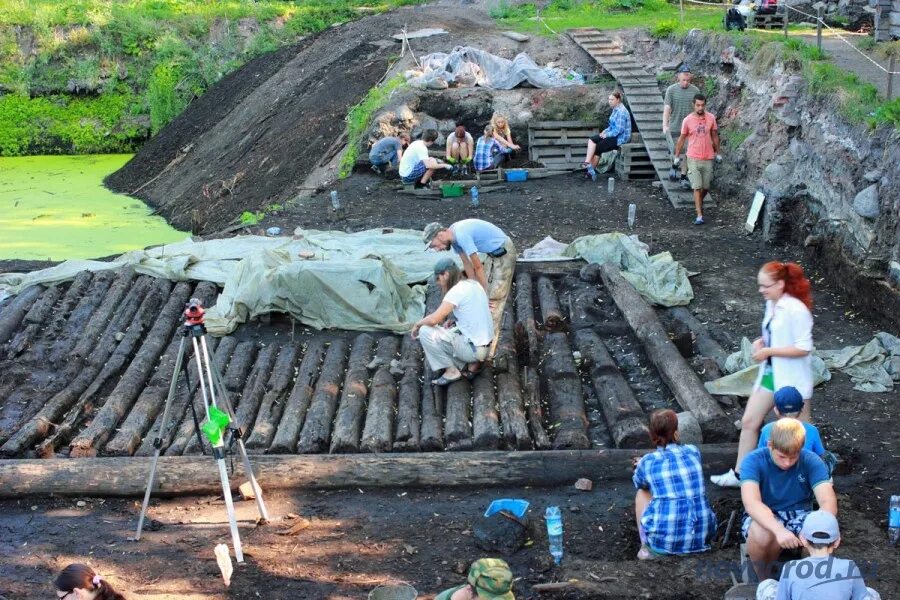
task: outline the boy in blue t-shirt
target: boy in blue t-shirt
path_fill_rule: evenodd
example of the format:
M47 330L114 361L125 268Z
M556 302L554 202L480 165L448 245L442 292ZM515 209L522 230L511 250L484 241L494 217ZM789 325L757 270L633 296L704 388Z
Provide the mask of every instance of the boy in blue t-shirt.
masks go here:
M741 495L746 514L741 531L747 540L747 551L754 569L762 580L771 566L783 549L799 548L803 545L798 536L806 515L811 511L814 496L820 508L833 514L837 514L837 501L828 470L822 459L804 448L806 433L802 423L792 418L782 418L774 424L766 448L757 449L746 456L741 465Z
M786 386L777 390L774 395L774 412L780 418L798 418L805 402L799 391L794 386ZM836 461L835 456L831 453L826 451L818 430L813 424L802 422L806 435L804 449L811 451L822 458L829 470L830 475L833 471ZM774 423L769 423L762 428L759 439L758 448L766 448Z

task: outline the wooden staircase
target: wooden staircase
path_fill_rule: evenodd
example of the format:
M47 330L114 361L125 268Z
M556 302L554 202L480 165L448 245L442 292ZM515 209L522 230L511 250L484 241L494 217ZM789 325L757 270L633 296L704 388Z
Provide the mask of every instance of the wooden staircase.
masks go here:
M593 28L572 29L567 32L571 39L582 48L616 79L623 89L625 98L657 177L661 181L671 204L676 208L693 207L693 195L691 191L682 189L678 182L671 182L667 177L672 162L666 138L662 131L663 101L656 77L648 72L631 56L625 53L619 45L606 35ZM703 206L715 206L711 195L707 195Z

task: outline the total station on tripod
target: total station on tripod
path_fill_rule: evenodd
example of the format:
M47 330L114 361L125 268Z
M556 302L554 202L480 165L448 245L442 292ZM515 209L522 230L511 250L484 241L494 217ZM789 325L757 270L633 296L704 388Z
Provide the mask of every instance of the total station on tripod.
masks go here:
M197 298L192 298L186 303L184 312L185 320L185 326L203 326L205 321L205 311L201 300Z

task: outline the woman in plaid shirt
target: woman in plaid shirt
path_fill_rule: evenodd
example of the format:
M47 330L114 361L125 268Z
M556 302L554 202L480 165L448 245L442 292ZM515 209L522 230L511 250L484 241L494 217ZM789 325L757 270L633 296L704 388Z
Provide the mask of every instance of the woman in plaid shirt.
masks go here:
M678 419L673 410L656 410L650 417L650 437L657 450L640 458L633 476L633 482L637 490L635 506L638 527L642 545L637 557L642 560L663 554L681 554L707 551L717 526L716 518L706 499L700 452L695 446L678 444Z

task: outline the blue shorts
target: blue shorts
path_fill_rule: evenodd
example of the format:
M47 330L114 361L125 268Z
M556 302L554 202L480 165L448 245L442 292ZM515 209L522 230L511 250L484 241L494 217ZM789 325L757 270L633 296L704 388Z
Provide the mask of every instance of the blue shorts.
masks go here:
M415 166L409 175L402 177L401 179L404 184L408 184L417 183L421 178L427 170L424 162L420 160Z
M389 164L395 164L397 161L397 154L396 150L391 150L385 153L376 153L369 156L371 164L378 166L381 166Z
M799 536L804 520L810 511L802 510L795 510L791 511L772 511L774 515L786 529ZM745 539L747 539L752 521L750 515L745 514L742 523L742 533Z

